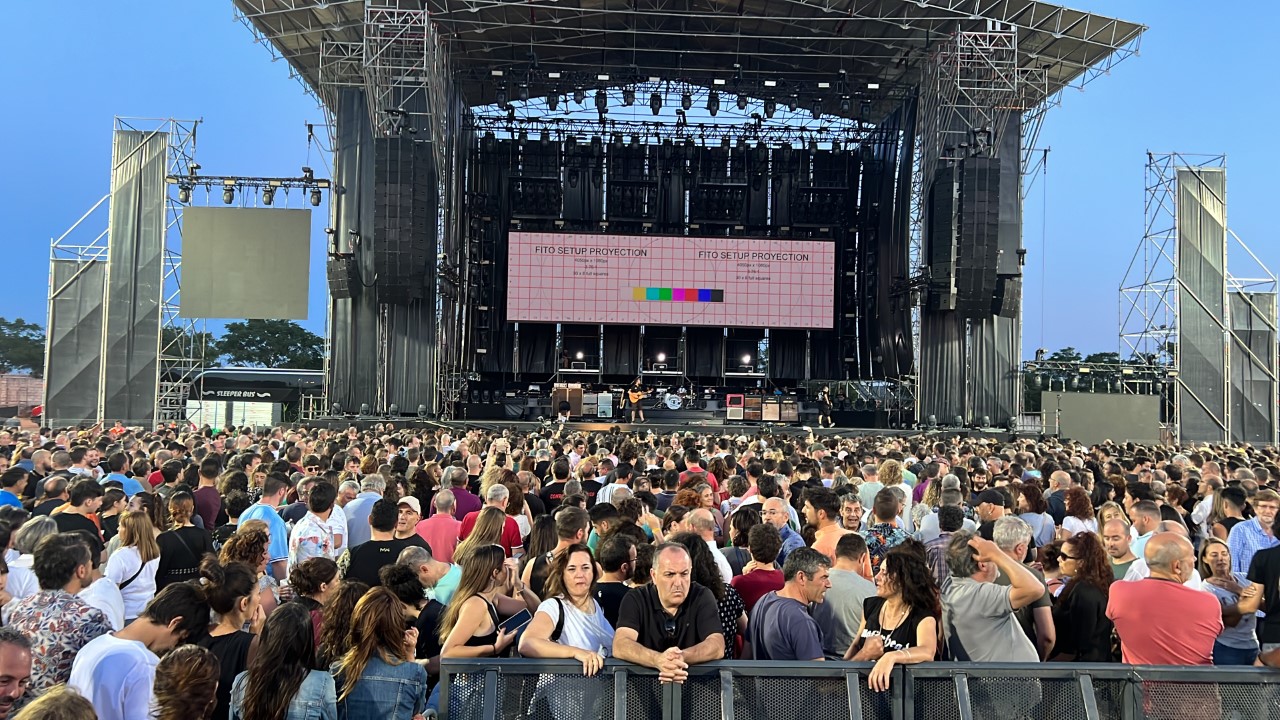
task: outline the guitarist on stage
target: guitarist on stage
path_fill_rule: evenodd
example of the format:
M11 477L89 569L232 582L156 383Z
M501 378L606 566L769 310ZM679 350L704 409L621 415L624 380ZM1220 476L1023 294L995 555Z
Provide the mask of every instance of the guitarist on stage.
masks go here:
M645 422L645 419L641 402L643 398L647 397L649 393L644 389L641 377L637 377L629 387L626 392L626 399L628 403L631 416L631 423L641 422Z

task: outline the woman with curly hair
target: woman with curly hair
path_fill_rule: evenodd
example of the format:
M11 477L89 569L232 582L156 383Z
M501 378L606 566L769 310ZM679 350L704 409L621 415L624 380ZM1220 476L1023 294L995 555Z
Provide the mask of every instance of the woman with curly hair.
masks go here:
M1069 488L1064 497L1066 512L1061 528L1065 537L1071 537L1081 532L1098 533L1098 523L1094 513L1094 509L1087 492L1080 486Z
M270 538L265 521L250 520L241 523L237 532L223 545L219 558L220 562L225 565L235 562L243 562L255 571L257 580L257 588L264 615L269 615L279 604L278 583L266 570L269 558L268 550Z
M909 541L888 551L876 576L877 595L864 601L863 619L843 659L876 663L868 678L868 686L877 693L887 690L894 665L927 662L936 659L938 639L938 618L941 612L939 594L932 572L918 543Z
M339 587L339 569L335 561L322 557L314 557L294 565L289 574L289 583L294 593L293 603L302 605L310 614L316 643L318 646L323 620L322 608Z
M1050 657L1051 661L1106 662L1110 660L1112 623L1106 616L1109 588L1114 578L1108 556L1097 533L1084 531L1076 534L1063 542L1058 556L1059 566L1063 575L1069 577L1053 608L1054 625L1057 630L1057 640Z
M343 581L338 588L325 603L322 609L322 620L320 637L316 652L320 667L328 667L342 657L348 646L348 640L355 606L360 599L369 590L369 586L360 581Z
M217 699L216 692L219 682L220 667L218 658L210 650L194 645L182 645L166 654L160 660L155 670L153 719L158 720L207 720L213 716Z

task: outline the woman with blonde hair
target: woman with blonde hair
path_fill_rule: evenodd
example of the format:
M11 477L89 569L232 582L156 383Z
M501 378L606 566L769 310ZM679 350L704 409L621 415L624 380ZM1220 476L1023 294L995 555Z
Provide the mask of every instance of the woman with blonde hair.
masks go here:
M1096 518L1098 527L1103 528L1108 521L1115 519L1123 520L1128 525L1128 520L1122 507L1117 503L1113 501L1107 501L1100 506L1097 512Z
M355 606L349 638L349 648L332 670L337 691L338 716L347 720L410 720L426 711L428 675L425 669L414 661L417 632L402 603L390 589L380 586L369 591Z
M201 561L205 555L213 553L212 539L209 531L196 527L192 522L195 508L193 495L185 491L173 492L169 499L168 507L172 522L171 528L161 533L157 540L160 551L160 557L156 572L156 590L162 590L170 584L198 578Z
M59 684L48 690L22 708L15 716L15 720L98 720L95 709L90 701L65 684Z
M465 566L471 554L479 547L489 545L497 545L501 547L503 532L507 517L504 511L492 506L483 508L478 515L474 526L470 534L455 549L453 563Z
M280 604L279 584L266 569L269 558L268 550L270 538L266 523L262 521L250 520L240 524L238 530L222 547L219 559L223 566L235 562L243 562L254 570L257 580L256 587L264 615L268 615Z
M877 474L877 480L886 488L901 486L901 490L905 496L900 511L900 516L907 527L903 528L909 533L914 531L914 523L912 517L913 493L910 487L904 486L904 468L900 462L891 459L883 462L880 467Z
M110 555L103 573L119 586L124 605L124 614L126 625L136 619L156 592L156 576L160 559L160 550L150 518L144 511L126 511L120 515L119 526L120 548Z

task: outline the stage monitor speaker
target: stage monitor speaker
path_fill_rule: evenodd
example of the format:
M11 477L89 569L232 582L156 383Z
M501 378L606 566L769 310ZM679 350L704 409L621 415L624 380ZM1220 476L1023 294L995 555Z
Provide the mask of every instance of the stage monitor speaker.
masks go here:
M736 420L741 421L744 417L744 409L741 407L728 407L726 410L726 420Z
M745 398L743 394L728 394L725 398L725 404L727 408L743 408L745 403Z
M562 387L554 389L552 407L559 407L561 402L568 402L570 407L570 416L581 416L583 408L583 392L581 387Z
M762 410L762 420L766 422L779 422L781 418L781 405L779 401L775 400L767 400L763 403Z
M614 398L612 393L601 393L597 396L596 409L597 416L603 418L609 418L613 416L613 402Z
M359 286L358 269L353 258L349 257L336 257L328 261L326 269L330 295L334 299L348 299L352 297L354 289Z

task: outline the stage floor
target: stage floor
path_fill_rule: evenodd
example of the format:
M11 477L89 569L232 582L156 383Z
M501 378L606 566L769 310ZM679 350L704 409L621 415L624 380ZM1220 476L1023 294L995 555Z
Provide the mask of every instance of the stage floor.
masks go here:
M801 437L807 434L805 427L809 427L816 438L839 437L843 438L872 436L891 437L924 436L943 439L954 437L997 439L1007 440L1015 435L1003 429L940 429L930 430L834 427L824 428L794 424L763 423L654 422L637 424L585 421L564 423L565 432L584 432L595 433L617 431L631 433L652 431L659 434L688 433L751 438L759 434L792 437ZM354 426L363 431L379 424L390 424L399 429L441 429L455 433L472 429L491 431L511 430L521 433L553 429L556 424L536 421L476 420L441 421L412 418L325 417L303 424L308 427L325 427L331 429L344 429ZM1039 437L1035 434L1018 433L1017 437Z

